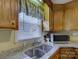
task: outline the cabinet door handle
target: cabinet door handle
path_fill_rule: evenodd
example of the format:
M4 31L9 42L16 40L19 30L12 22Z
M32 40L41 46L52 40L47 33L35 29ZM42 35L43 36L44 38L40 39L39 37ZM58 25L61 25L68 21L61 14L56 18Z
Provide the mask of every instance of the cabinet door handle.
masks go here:
M12 22L12 25L14 25L14 22Z
M15 21L11 21L11 25L15 25Z

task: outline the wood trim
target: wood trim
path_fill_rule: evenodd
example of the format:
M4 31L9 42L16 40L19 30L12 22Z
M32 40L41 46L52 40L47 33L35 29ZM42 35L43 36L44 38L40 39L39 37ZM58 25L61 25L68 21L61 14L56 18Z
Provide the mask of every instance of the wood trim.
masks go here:
M19 27L18 23L18 19L19 7L19 0L17 0L16 12L16 25L15 30L18 30L18 25Z
M56 10L54 11L59 10L64 10L65 8L64 9L64 4L53 4L53 11Z

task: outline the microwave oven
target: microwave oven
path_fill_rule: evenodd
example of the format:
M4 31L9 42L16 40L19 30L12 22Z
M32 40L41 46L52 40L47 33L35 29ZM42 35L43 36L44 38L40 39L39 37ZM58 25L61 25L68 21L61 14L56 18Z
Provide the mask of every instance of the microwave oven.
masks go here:
M54 43L69 43L70 41L70 36L66 34L51 34L51 41Z

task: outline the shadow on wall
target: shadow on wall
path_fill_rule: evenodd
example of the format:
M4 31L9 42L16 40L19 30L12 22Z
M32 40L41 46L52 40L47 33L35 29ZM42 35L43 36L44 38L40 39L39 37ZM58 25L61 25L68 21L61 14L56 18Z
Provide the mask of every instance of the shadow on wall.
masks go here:
M0 43L5 42L11 41L10 40L11 34L11 30L6 30L0 29Z

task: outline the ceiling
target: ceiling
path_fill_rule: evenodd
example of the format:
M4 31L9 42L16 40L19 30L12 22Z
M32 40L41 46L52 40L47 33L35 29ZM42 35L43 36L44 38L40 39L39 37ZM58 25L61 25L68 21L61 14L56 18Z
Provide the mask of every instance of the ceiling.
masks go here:
M51 0L53 4L64 4L71 1L73 0Z

